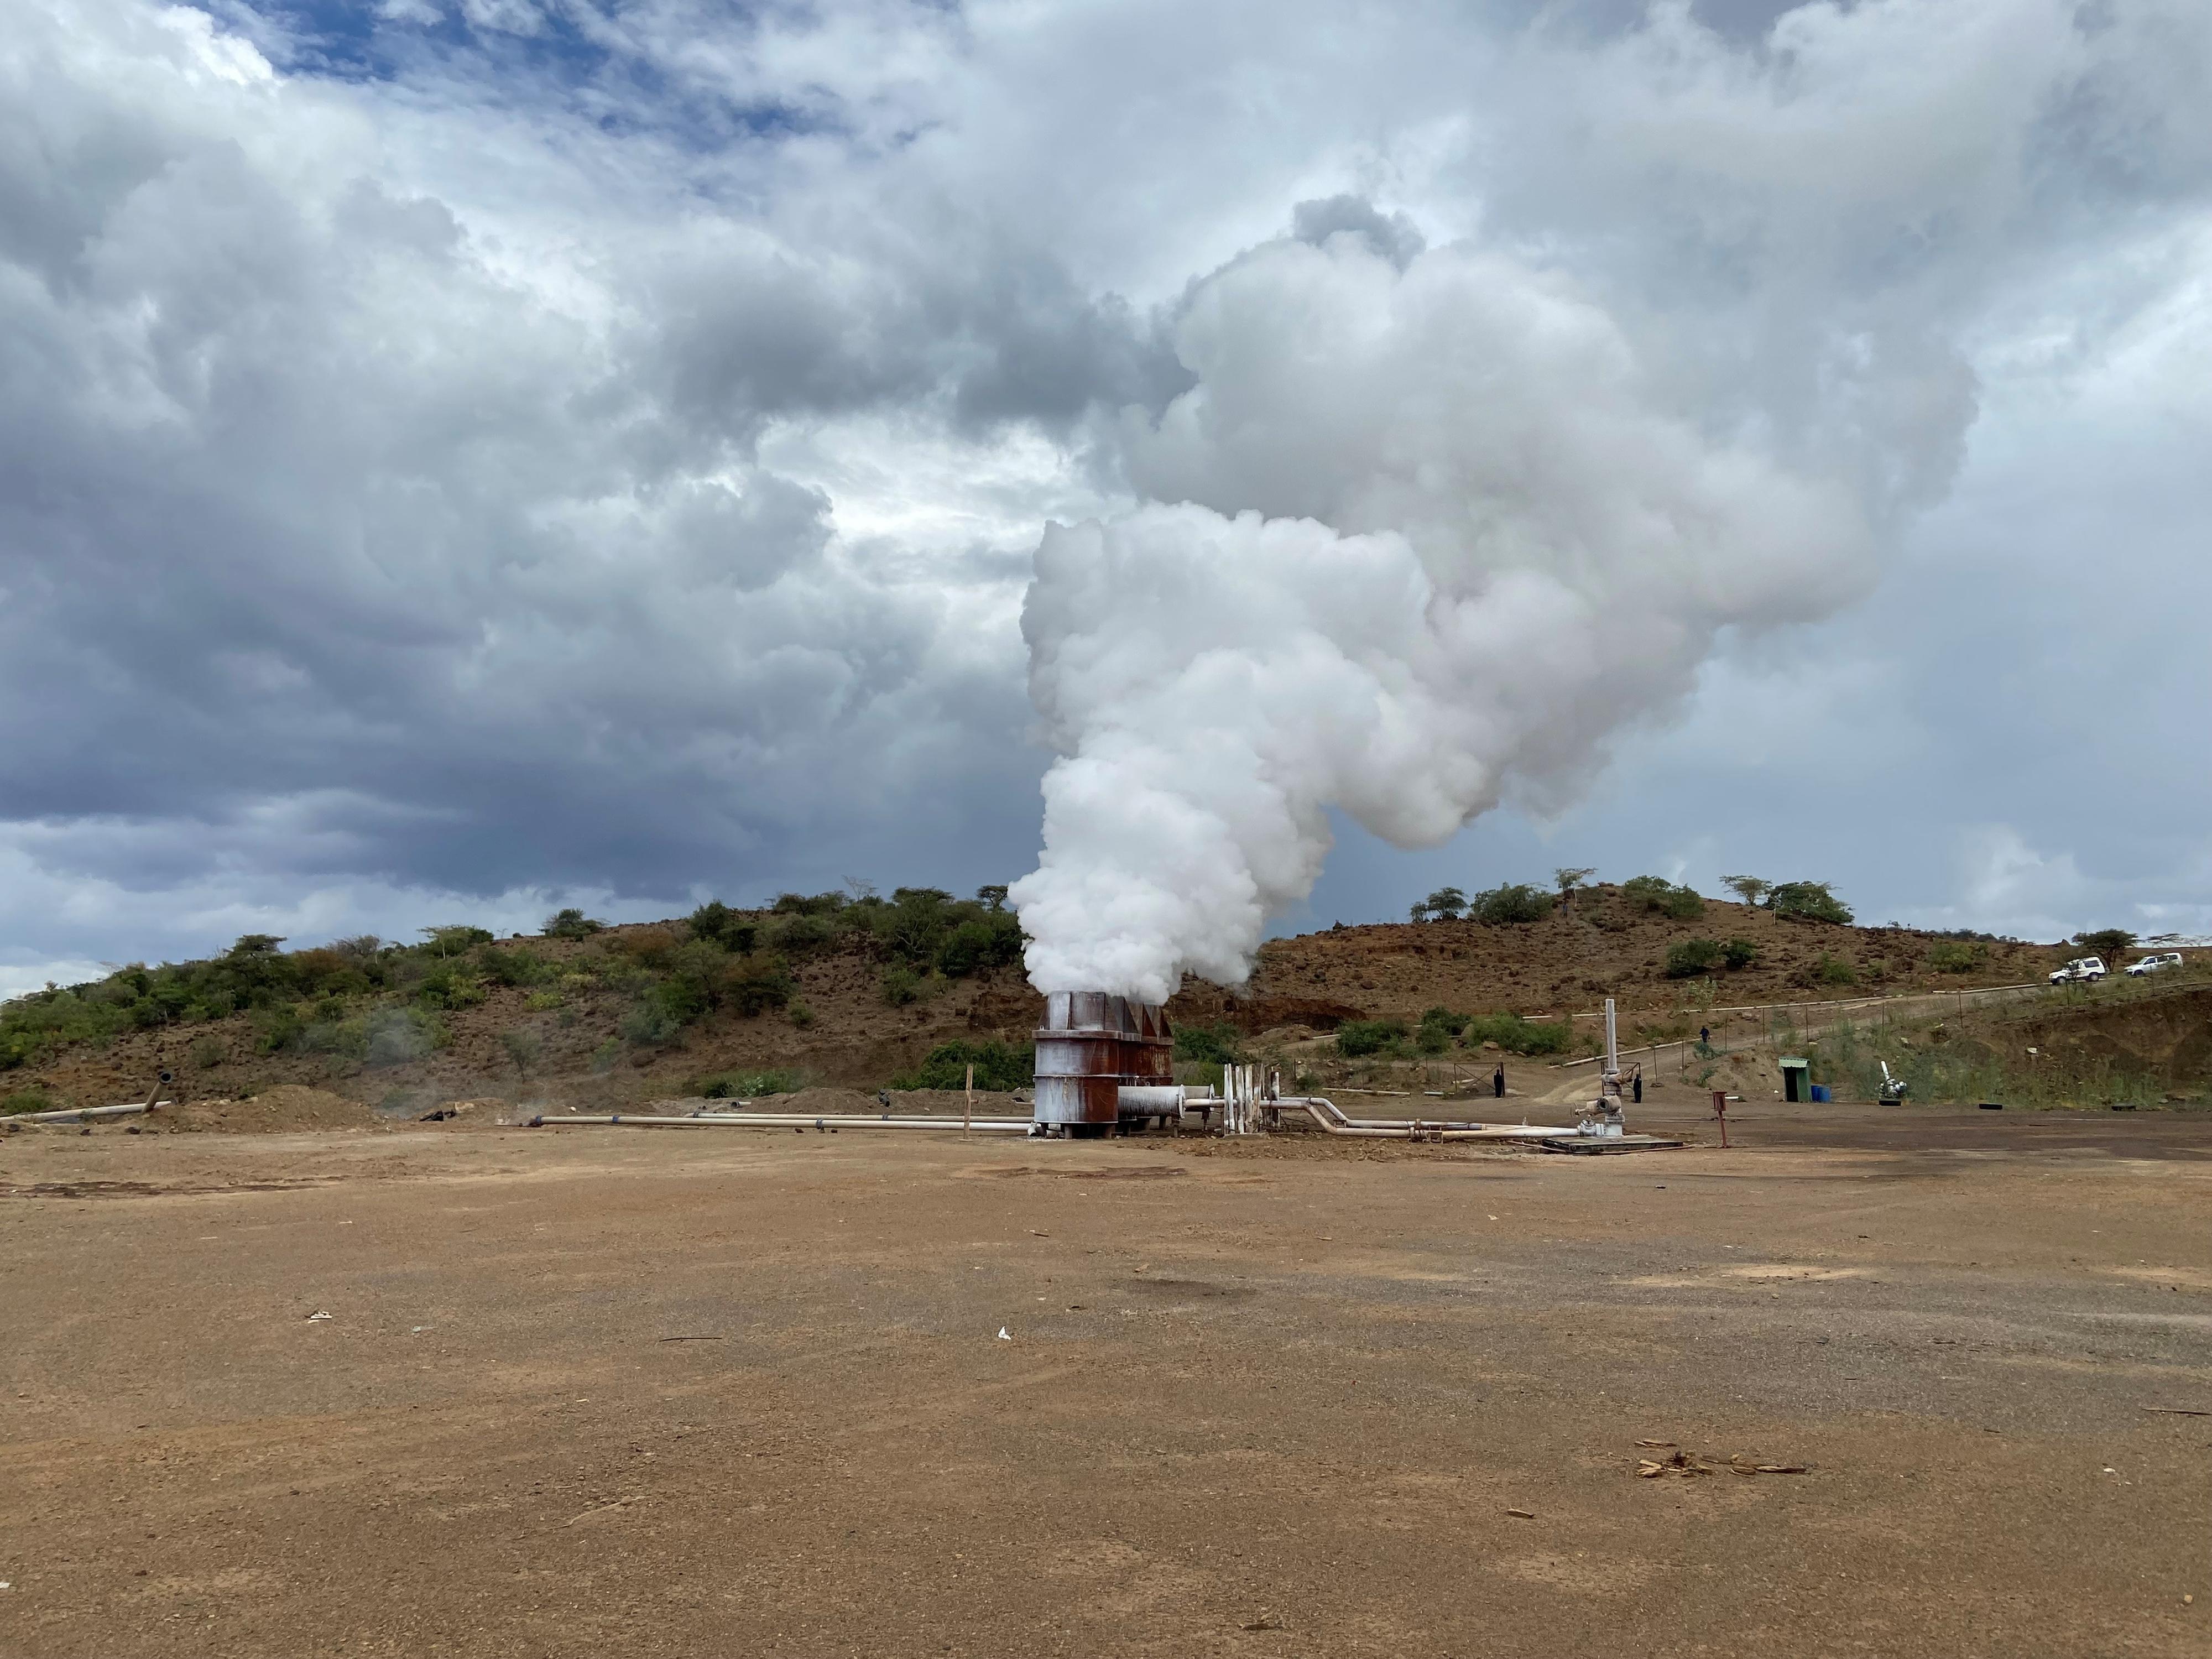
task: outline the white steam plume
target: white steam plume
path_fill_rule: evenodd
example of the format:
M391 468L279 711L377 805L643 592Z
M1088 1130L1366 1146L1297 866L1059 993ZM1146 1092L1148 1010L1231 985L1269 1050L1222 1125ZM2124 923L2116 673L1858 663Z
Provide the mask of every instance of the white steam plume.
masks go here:
M1566 800L1601 765L1608 733L1677 706L1722 629L1813 621L1867 592L1902 517L1946 488L1974 412L1973 377L1950 338L2066 179L2064 119L2093 130L2100 100L2125 101L2122 31L2081 33L2058 7L1979 0L1977 16L2038 45L1990 68L1960 59L1954 116L1977 136L1941 178L1901 172L1893 246L1816 232L1822 167L1836 173L1835 210L1855 224L1883 222L1853 159L1896 115L1869 92L1863 50L1901 9L1807 8L1794 57L1759 75L1724 54L1672 6L1611 67L1629 75L1650 57L1686 104L1695 161L1654 154L1653 174L1677 193L1703 168L1711 199L1625 205L1623 235L1665 268L1642 298L1600 237L1581 276L1481 246L1420 251L1401 222L1316 212L1310 239L1263 245L1195 285L1184 304L1176 349L1198 382L1153 423L1132 415L1121 441L1131 481L1149 501L1109 520L1046 530L1024 616L1032 696L1060 757L1047 774L1041 867L1014 886L1036 987L1168 998L1185 971L1241 985L1268 918L1308 894L1328 848L1331 805L1401 846L1436 845L1512 790L1541 805ZM1708 289L1686 295L1674 222L1703 213L1727 261ZM1905 63L1899 96L1936 106L1923 63ZM1665 139L1664 98L1654 94L1643 149Z
M1498 259L1454 250L1421 255L1404 271L1341 235L1321 249L1291 242L1262 248L1212 280L1190 311L1182 345L1202 383L1131 448L1139 473L1164 495L1225 490L1268 507L1231 516L1190 501L1045 532L1024 615L1034 699L1063 756L1048 775L1042 865L1015 888L1040 988L1105 988L1161 1001L1188 969L1223 984L1242 983L1268 915L1310 890L1330 843L1323 809L1334 804L1401 846L1439 842L1497 800L1508 776L1570 782L1587 771L1598 741L1625 716L1679 698L1722 625L1813 617L1858 591L1874 568L1863 505L1833 482L1796 477L1643 406L1632 354L1601 311Z

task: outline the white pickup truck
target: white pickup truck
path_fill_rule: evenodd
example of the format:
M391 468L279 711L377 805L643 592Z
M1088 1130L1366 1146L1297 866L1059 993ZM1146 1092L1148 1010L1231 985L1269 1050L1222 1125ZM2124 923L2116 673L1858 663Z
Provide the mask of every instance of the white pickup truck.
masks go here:
M2049 982L2054 985L2075 983L2093 983L2106 976L2106 969L2100 957L2092 956L2072 960L2049 975Z
M2178 951L2170 951L2148 956L2128 966L2124 971L2129 975L2142 976L2168 968L2179 967L2183 964L2183 956Z

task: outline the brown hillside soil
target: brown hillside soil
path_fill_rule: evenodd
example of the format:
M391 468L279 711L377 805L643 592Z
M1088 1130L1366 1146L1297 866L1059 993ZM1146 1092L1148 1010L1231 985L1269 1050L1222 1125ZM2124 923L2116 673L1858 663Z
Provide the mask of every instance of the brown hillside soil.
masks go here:
M2177 987L2173 994L2124 1001L2117 1000L2015 1017L2002 1023L2004 1036L2015 1051L2033 1047L2060 1066L2079 1068L2087 1062L2103 1061L2153 1074L2179 1086L2199 1083L2212 1068L2212 985ZM2093 991L2083 1002L2100 995Z
M406 1119L454 1099L495 1098L538 1109L609 1110L680 1095L703 1077L787 1067L811 1082L873 1092L947 1039L992 1038L1026 1045L1042 1004L1015 970L961 981L932 981L933 993L906 1007L888 1006L879 990L880 963L850 947L793 963L811 1023L802 1026L783 1013L710 1015L666 1047L628 1047L617 1036L629 1000L608 989L565 988L559 1008L531 1010L527 990L492 986L482 1005L442 1015L452 1042L426 1060L376 1070L313 1054L258 1054L248 1018L123 1036L104 1051L83 1046L6 1077L9 1089L40 1086L67 1104L102 1104L143 1098L156 1069L173 1071L179 1099L239 1098L286 1083L332 1091L391 1118ZM2065 953L2057 947L1990 942L1984 964L1971 975L1936 974L1927 964L1938 936L1898 928L1863 928L1791 922L1740 904L1708 899L1701 919L1684 922L1636 909L1613 888L1598 887L1527 927L1442 922L1344 927L1267 943L1242 996L1192 980L1170 1006L1179 1024L1230 1021L1249 1033L1324 1033L1350 1018L1414 1018L1429 1006L1547 1016L1595 1010L1606 994L1620 998L1632 1036L1649 1020L1680 1024L1686 987L1663 975L1668 948L1687 939L1750 939L1760 954L1753 967L1714 975L1720 1005L1957 989L2039 980ZM558 966L645 934L681 938L682 922L612 929L592 941L521 940ZM508 1060L501 1035L519 1028L539 1037L544 1055L525 1075ZM1849 967L1855 983L1823 983L1814 971L1824 954Z
M1188 987L1176 1007L1186 1016L1216 1012L1250 1029L1317 1020L1274 1019L1272 1006L1301 998L1358 1009L1367 1017L1412 1018L1437 1003L1467 1012L1513 1011L1532 1018L1593 1010L1609 994L1629 1012L1674 1009L1683 999L1684 985L1664 975L1668 950L1690 939L1749 940L1759 952L1753 967L1715 973L1719 1003L1740 1005L2010 984L2041 979L2057 962L2053 947L1992 941L1984 965L1968 976L1937 973L1928 968L1928 953L1942 937L1901 928L1840 927L1790 921L1742 904L1707 899L1702 918L1682 922L1632 907L1614 888L1587 890L1536 924L1496 927L1460 921L1344 927L1268 944L1262 951L1249 1006L1210 988ZM1849 982L1823 982L1814 970L1823 955L1850 967Z
M150 1115L143 1127L191 1132L265 1133L371 1127L378 1123L378 1116L361 1102L329 1091L295 1085L280 1085L260 1091L249 1099L210 1098L184 1101L173 1109L164 1109Z

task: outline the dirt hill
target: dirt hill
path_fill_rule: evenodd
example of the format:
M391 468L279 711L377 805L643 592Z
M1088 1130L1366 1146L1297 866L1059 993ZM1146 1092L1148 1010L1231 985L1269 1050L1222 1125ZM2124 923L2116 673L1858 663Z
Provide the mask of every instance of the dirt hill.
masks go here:
M368 960L376 986L339 962L317 992L275 974L245 1011L115 1030L60 1022L0 1078L0 1099L13 1106L100 1103L143 1097L155 1072L170 1070L178 1098L241 1100L288 1083L331 1091L398 1119L460 1098L591 1106L714 1091L748 1094L813 1084L880 1089L948 1041L1026 1046L1042 1006L1015 966L970 966L961 978L902 967L884 930L836 932L815 918L726 912L748 954L715 957L739 981L739 997L662 1030L638 1012L684 973L684 951L712 953L683 921L614 927L582 938L544 938L395 949ZM1624 890L1601 885L1522 925L1452 921L1336 928L1267 944L1245 994L1191 981L1170 1007L1180 1026L1227 1024L1247 1036L1297 1041L1355 1019L1415 1020L1430 1006L1551 1018L1595 1009L1607 994L1620 999L1629 1031L1651 1035L1728 1005L1963 988L2039 980L2066 952L2060 947L1786 920L1760 908L1705 899L1692 915L1671 915ZM1669 955L1698 940L1736 947L1746 965L1669 978ZM786 978L783 1005L744 1012L742 988L764 960ZM418 1052L360 1038L362 1020L406 1021ZM129 994L130 971L76 991L80 1015ZM282 957L275 969L337 955L328 950Z

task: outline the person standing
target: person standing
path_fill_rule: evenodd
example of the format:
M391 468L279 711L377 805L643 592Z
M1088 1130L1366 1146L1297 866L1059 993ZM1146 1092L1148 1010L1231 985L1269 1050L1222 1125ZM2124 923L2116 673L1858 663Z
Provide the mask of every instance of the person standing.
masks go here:
M1633 1068L1632 1078L1632 1098L1634 1103L1640 1104L1643 1099L1643 1084L1640 1063Z
M1501 1099L1504 1097L1506 1091L1506 1085L1505 1075L1502 1062L1496 1066L1492 1079L1493 1097Z

